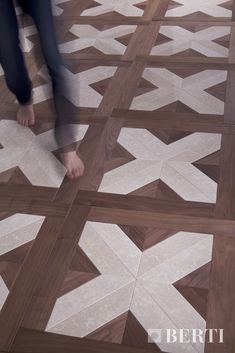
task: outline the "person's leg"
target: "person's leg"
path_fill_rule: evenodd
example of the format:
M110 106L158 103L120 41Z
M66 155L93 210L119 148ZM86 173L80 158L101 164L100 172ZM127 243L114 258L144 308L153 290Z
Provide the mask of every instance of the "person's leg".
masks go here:
M13 2L9 0L1 0L0 3L0 60L5 76L6 83L9 89L16 97L20 105L17 117L18 122L24 125L33 124L34 122L34 115L32 105L32 89L30 79L29 79L19 41L19 34L17 20Z
M66 100L65 95L67 91L66 87L68 87L65 76L65 69L63 61L59 52L54 28L51 4L51 0L19 0L20 3L24 11L28 13L33 19L38 30L43 54L51 77L54 101L56 113L56 121L55 136L59 145L71 144L74 139L74 131L71 126L74 108L72 104ZM71 147L73 148L65 149L62 158L65 165L68 171L68 177L74 178L83 174L84 168L83 164L76 152L76 146Z

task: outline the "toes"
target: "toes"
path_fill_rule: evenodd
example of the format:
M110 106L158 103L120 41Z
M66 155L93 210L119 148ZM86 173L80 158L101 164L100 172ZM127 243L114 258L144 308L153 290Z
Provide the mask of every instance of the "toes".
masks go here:
M76 179L82 176L81 172L80 172L79 168L75 168L71 170L68 170L66 175L69 179L73 180L71 179Z
M25 126L25 120L24 119L19 118L17 119L18 123L22 126Z
M18 118L17 119L18 124L19 124L25 127L29 127L29 126L34 124L34 122L30 121L31 120Z
M79 173L79 169L76 169L74 172L74 178L77 178L81 176L80 171Z
M33 124L35 123L33 119L32 118L29 122L29 126L35 125Z
M30 106L21 106L18 111L17 116L17 122L21 125L25 127L30 127L28 126L34 125L35 121L34 110L33 112L33 108L30 104Z
M84 172L84 166L82 160L75 154L71 154L64 154L62 157L64 164L67 170L67 175L66 173L67 178L72 179L76 179L82 176Z
M68 179L73 179L73 174L72 170L69 170L68 168L67 173L66 175Z
M83 176L84 172L84 166L83 168L79 168L77 172L78 176Z
M23 123L22 118L21 120L18 116L17 119L18 124L23 125Z

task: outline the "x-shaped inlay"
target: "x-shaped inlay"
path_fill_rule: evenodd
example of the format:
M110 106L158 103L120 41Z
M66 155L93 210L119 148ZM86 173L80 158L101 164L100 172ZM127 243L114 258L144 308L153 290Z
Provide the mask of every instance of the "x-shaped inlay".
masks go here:
M226 81L227 76L227 72L222 70L206 70L185 78L182 78L167 69L155 68L147 68L144 72L143 77L157 87L156 89L134 98L131 107L132 109L143 110L154 110L177 101L179 101L201 114L224 114L224 102L208 93L205 90Z
M48 331L83 337L129 310L134 314L146 331L150 328L179 328L184 327L205 329L205 321L191 305L181 295L172 284L206 264L211 260L212 244L212 236L208 235L180 232L147 250L142 253L117 225L88 222L84 230L79 243L85 253L98 269L101 275L58 299L47 327ZM180 352L188 352L192 353L203 352L203 345L198 344L192 345L180 345ZM167 348L169 352L175 352L177 347L173 345ZM165 351L167 347L163 344L159 347Z
M220 6L218 6L226 2L226 0L176 0L175 2L183 5L169 10L167 11L166 16L183 16L191 14L197 12L201 12L214 17L231 17L232 13L231 11L227 9Z
M195 167L192 163L219 150L221 145L221 136L216 134L197 133L190 135L171 144L167 145L147 130L126 128L123 128L119 137L118 141L127 151L133 155L136 159L110 171L105 174L100 187L100 191L123 194L127 194L152 182L160 179L183 198L189 201L214 202L216 201L217 186L215 182Z
M228 57L228 49L223 46L212 41L214 40L230 34L230 27L212 27L199 31L195 33L178 26L162 26L159 32L173 41L154 46L151 53L153 55L172 55L186 50L190 48L206 56L210 57Z
M119 26L111 28L106 30L100 31L92 26L88 25L75 25L71 27L70 32L80 38L71 41L60 45L60 48L63 53L70 53L87 48L92 47L97 49L105 54L125 54L126 46L115 39L135 32L136 26Z
M52 152L58 148L54 138L54 131L50 130L37 136L29 129L21 126L13 121L2 120L0 123L0 142L3 147L0 151L0 173L18 166L33 185L44 186L58 187L60 186L66 172L64 167L52 153ZM74 140L78 141L82 139L87 129L87 126L80 126L74 125L74 129L78 129ZM65 145L70 144L75 141L69 141L65 141Z
M83 71L79 73L73 73L66 69L65 73L67 77L68 85L70 89L69 90L67 97L75 106L90 107L98 107L102 99L102 95L95 90L90 85L107 79L112 77L116 71L116 67L97 66L93 68ZM34 102L39 103L52 98L51 85L49 83L36 87L34 90Z
M138 0L95 0L99 5L95 7L90 8L83 11L81 15L86 16L96 16L111 12L116 12L125 16L142 16L143 12L143 10L139 9L134 5L142 3L144 1Z

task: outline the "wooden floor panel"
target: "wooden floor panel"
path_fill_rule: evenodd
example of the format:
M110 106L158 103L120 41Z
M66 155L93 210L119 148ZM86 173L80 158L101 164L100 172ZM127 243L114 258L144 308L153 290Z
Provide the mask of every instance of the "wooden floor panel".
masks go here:
M94 347L94 341L90 339L83 339L68 337L60 335L50 334L32 330L21 329L18 334L16 338L15 342L12 348L12 352L17 353L31 353L44 352L51 353L57 351L58 353L66 351L69 353L79 352L84 353L92 353L96 352L105 353L111 352L118 353L152 353L157 351L153 348L154 349L144 349L132 348L128 346L123 345L113 344L102 342L96 342Z
M235 269L235 222L234 205L235 127L234 123L235 67L235 6L234 1L144 0L60 0L52 3L60 50L66 62L71 86L75 87L72 98L75 109L72 117L74 124L79 124L75 139L86 167L84 175L77 181L68 180L59 157L61 146L56 146L53 139L54 118L53 103L48 89L50 81L46 72L37 34L29 18L18 17L24 39L22 45L34 87L35 110L37 118L36 125L25 130L15 122L17 107L14 96L7 90L0 68L0 309L0 351L16 353L104 352L234 353L235 341L234 289ZM162 335L162 341L149 342L152 330L189 328L202 329L206 328L224 329L224 343L183 343L169 344Z

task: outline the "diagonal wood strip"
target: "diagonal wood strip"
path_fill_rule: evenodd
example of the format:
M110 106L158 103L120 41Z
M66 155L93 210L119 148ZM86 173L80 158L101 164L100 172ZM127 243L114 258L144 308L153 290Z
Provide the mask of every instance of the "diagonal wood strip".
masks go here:
M23 327L34 328L44 330L53 310L54 304L71 262L87 218L89 211L89 207L73 205L63 225L62 229L58 232L56 241L49 258L41 264L41 275L37 282L35 283L33 291L33 296L30 296L28 300L28 309L23 320L22 325Z

